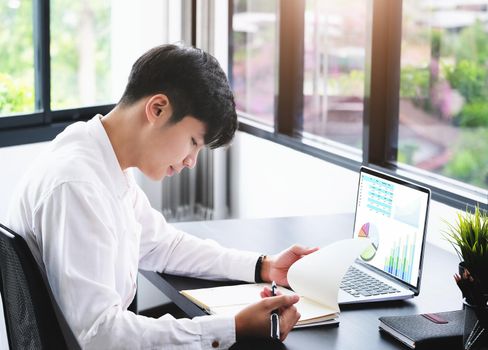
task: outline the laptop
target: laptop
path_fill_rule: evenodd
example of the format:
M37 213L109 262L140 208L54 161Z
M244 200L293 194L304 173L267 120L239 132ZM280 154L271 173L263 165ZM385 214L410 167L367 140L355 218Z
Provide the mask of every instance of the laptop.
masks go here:
M359 181L354 225L353 238L357 239L368 237L371 241L370 245L348 270L342 281L338 297L339 304L349 304L396 300L411 298L419 294L430 198L430 190L424 187L366 167L361 167L359 175Z

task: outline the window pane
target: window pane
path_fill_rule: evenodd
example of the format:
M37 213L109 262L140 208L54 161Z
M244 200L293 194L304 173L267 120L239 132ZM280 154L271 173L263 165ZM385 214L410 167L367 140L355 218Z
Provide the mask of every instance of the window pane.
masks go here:
M32 1L10 0L3 0L0 5L0 116L10 115L20 113L32 113L35 109L34 72L33 35L32 10Z
M365 60L367 7L369 2L364 0L332 1L307 0L305 18L304 102L303 131L360 149L362 148L362 126L364 87L364 64Z
M132 64L139 56L150 48L165 43L174 43L181 40L181 7L183 2L167 0L130 0L125 1L113 0L86 0L82 1L60 0L51 0L51 109L75 108L94 105L116 103L124 90Z
M51 5L51 44L50 48L51 60L51 109L58 109L72 108L113 102L110 98L110 28L111 0L74 1L66 0L52 0Z
M398 161L431 172L443 175L483 188L488 188L488 28L486 19L488 6L485 2L461 1L437 1L416 0L403 2L403 30L401 70L399 148Z
M232 84L235 95L237 109L251 116L268 125L274 125L274 101L276 89L275 84L277 71L275 62L277 46L277 26L276 21L278 4L276 0L235 0L234 5L232 40L233 46L232 69Z

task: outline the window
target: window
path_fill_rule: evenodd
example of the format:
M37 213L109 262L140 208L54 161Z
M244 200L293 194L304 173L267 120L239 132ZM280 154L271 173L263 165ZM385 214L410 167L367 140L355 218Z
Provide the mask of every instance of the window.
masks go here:
M328 1L307 0L305 6L305 25L304 40L305 44L303 100L304 107L302 131L362 150L362 128L364 85L364 64L365 60L367 4L364 0L353 0L336 2Z
M71 122L89 119L98 113L107 113L122 95L132 64L144 52L155 45L180 42L188 28L182 19L183 7L189 9L189 1L172 1L134 0L128 1L106 0L91 0L76 2L65 0L40 1L6 0L0 6L0 117L0 146L37 142L51 139Z
M111 103L115 102L110 94L111 52L111 0L86 1L52 0L51 5L51 41L50 45L51 67L51 109L54 110Z
M431 172L449 177L477 187L488 188L488 28L486 19L488 15L488 3L468 1L442 2L417 1L403 1L403 36L400 96L400 116L398 161Z
M362 164L377 167L405 178L414 180L431 188L434 199L462 209L479 204L485 209L488 205L488 2L458 0L449 2L420 0L398 2L387 0L350 0L343 2L311 0L280 1L272 11L277 22L267 32L276 32L276 38L254 29L252 40L243 45L242 33L236 23L242 13L255 6L254 1L230 0L233 8L230 65L242 130L294 148L347 168L356 169ZM242 67L257 67L255 58L267 54L267 62L274 64L243 88L246 76ZM252 119L269 120L273 111L275 116L271 129L253 123ZM261 50L248 57L241 53L246 44ZM259 84L268 84L267 94L252 95ZM262 43L275 41L272 51ZM262 110L266 110L267 119L263 117Z
M0 117L7 115L25 113L31 113L35 111L34 90L34 55L33 34L32 11L32 2L28 1L14 0L5 0L0 5L0 106Z
M276 66L275 62L277 41L277 29L276 25L277 13L277 0L258 0L244 1L234 1L232 24L233 61L232 68L232 84L235 94L236 108L263 123L270 126L274 125L275 103L276 86L275 86Z

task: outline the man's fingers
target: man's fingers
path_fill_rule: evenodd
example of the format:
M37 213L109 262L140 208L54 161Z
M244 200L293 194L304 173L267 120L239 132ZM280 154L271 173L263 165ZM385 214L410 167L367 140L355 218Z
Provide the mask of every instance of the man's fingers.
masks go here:
M260 291L260 296L263 298L270 297L272 296L272 292L270 288L266 287L265 286L261 292Z
M265 307L270 311L275 309L284 308L288 307L298 302L299 300L299 296L297 295L278 295L280 296L269 297L263 300Z
M273 296L272 293L271 289L268 287L266 285L260 293L260 295L262 298L269 297ZM276 291L276 295L282 295L281 291L277 289Z
M298 256L307 255L316 251L320 248L316 247L311 247L313 248L306 247L299 245L294 245L293 247L292 245L291 251Z
M282 333L280 339L282 341L284 341L289 333L293 328L296 324L300 318L301 317L300 313L296 312L293 316L292 319L288 332L285 333L285 332Z
M284 309L280 317L280 328L281 332L280 337L281 341L285 340L288 334L293 328L301 316L299 312L297 310L295 306L291 306L285 309Z

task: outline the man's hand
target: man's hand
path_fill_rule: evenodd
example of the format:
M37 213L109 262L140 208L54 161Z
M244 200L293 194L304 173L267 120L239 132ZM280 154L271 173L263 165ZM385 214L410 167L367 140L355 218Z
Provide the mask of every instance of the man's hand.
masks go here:
M302 257L318 250L320 248L308 248L298 245L294 245L289 248L275 255L266 257L262 263L261 276L264 281L268 282L275 281L278 285L289 286L287 276L288 271L291 265Z
M280 317L280 340L284 341L288 334L299 319L300 315L294 305L299 299L299 295L282 295L266 297L270 295L269 288L266 292L262 292L261 296L265 298L258 302L249 306L242 310L235 316L236 332L236 337L238 341L248 337L270 337L270 315L272 310L279 309Z

